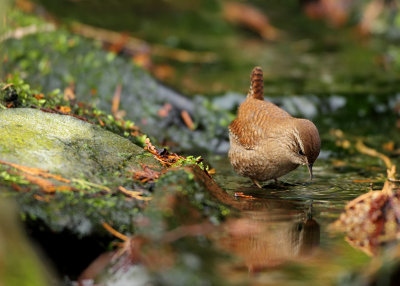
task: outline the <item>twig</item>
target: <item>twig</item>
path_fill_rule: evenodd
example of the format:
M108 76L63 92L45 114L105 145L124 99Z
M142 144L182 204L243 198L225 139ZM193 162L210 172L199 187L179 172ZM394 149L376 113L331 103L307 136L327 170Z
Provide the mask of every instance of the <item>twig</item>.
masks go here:
M12 31L10 31L2 35L0 35L0 42L3 42L9 39L20 39L28 35L44 32L50 32L55 30L55 25L50 23L48 23L42 26L40 26L36 25L36 24L24 27L20 27Z
M104 222L102 224L105 229L113 235L118 238L124 241L128 241L129 237L125 235L124 235L113 228L108 224L108 223Z
M143 193L138 191L132 191L128 190L125 188L121 186L119 186L118 189L120 191L126 195L130 196L128 197L134 198L140 200L147 201L153 199L150 197L143 197Z
M120 117L118 113L120 101L121 94L122 88L121 84L118 84L115 91L112 101L112 106L111 111L115 118L119 118Z
M396 166L392 164L392 163L389 157L375 150L364 145L364 144L361 139L358 139L356 144L355 146L357 150L361 153L374 157L376 157L380 159L385 163L387 170L387 176L389 180L397 180L395 179L396 171Z
M81 184L83 186L85 186L97 188L105 191L109 193L111 193L111 189L105 186L97 184L80 179L72 179L72 181Z
M149 52L153 55L157 56L164 57L183 62L209 63L217 60L216 54L211 52L194 52L181 49L176 49L170 48L160 45L151 45L144 40L123 34L78 23L74 23L71 27L72 32L79 34L85 37L96 39L109 44L124 42L123 50L129 53L134 54L138 53Z
M48 172L48 170L41 169L37 168L33 168L8 162L1 160L0 159L0 164L7 165L19 170L30 175L38 175L46 178L50 178L63 182L68 183L71 181L58 175L55 175Z

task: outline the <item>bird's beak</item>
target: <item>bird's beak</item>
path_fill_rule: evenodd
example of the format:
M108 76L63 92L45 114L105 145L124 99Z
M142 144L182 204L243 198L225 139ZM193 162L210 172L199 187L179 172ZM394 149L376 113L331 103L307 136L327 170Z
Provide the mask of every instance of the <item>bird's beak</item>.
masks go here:
M307 166L310 176L310 180L314 179L313 178L313 175L312 170L313 164L308 164Z

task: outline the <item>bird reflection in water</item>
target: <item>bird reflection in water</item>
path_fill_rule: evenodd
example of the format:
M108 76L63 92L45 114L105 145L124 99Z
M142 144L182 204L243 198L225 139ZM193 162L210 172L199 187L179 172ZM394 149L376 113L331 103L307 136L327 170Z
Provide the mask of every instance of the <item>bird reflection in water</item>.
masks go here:
M311 255L315 249L319 246L320 240L320 227L317 221L312 218L310 210L299 210L291 203L287 201L267 200L256 201L253 205L249 202L244 204L241 218L229 221L226 225L225 230L217 240L220 246L227 251L236 255L243 261L250 272L254 273L272 267L276 267L289 260L300 259ZM244 265L240 262L239 267Z

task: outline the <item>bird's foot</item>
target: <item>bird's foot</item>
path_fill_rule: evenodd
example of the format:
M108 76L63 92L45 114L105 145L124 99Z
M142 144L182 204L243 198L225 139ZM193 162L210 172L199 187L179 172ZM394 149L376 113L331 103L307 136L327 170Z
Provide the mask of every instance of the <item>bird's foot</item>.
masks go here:
M258 181L254 179L251 179L254 184L259 188L262 189L262 187Z

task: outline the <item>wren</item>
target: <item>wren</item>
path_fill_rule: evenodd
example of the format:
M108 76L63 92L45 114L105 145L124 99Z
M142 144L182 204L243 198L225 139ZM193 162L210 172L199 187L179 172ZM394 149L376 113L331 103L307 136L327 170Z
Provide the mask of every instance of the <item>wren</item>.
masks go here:
M311 180L313 176L312 167L320 152L320 147L321 143L318 131L315 125L309 120L292 117L289 113L272 103L264 100L263 89L263 73L261 67L255 67L252 72L250 89L246 99L239 107L237 117L229 126L230 147L228 156L235 172L245 177L249 177L260 189L261 187L258 181L263 181L274 179L276 183L278 178L290 172L301 165L307 165Z

